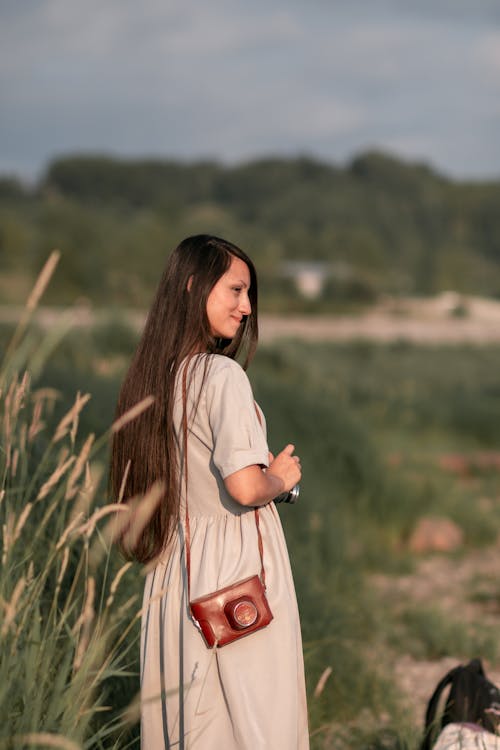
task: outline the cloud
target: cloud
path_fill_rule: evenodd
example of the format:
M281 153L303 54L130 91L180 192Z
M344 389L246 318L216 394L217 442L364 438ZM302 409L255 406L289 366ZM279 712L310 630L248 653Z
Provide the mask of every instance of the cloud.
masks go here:
M474 52L477 62L483 73L496 83L498 92L500 95L500 30L495 32L490 32L485 34L479 38L475 46Z
M497 139L490 136L492 123L498 122L499 20L495 4L489 0L423 0L418 5L407 0L353 0L349 4L292 0L255 1L235 0L142 0L88 0L84 3L69 3L65 0L25 0L0 5L0 85L3 115L0 125L0 169L17 163L22 170L34 169L57 152L79 149L194 157L208 155L231 160L271 153L313 152L328 158L348 157L347 151L378 143L415 152L425 149L446 171L500 169ZM483 141L480 159L476 148L471 151L467 133L473 129ZM442 145L445 131L451 143Z

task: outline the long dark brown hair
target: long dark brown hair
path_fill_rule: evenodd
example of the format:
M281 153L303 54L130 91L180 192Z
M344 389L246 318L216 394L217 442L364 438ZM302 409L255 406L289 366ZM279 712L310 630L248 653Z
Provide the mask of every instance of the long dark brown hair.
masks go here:
M243 251L231 243L211 235L196 235L183 240L170 256L148 315L143 333L121 388L116 409L117 419L147 396L155 397L152 406L113 435L110 471L110 486L115 501L122 494L123 501L145 494L156 481L163 481L165 489L164 495L132 550L127 550L128 555L142 562L148 562L160 554L171 538L179 518L180 481L178 446L173 424L173 408L175 380L182 360L198 352L217 353L240 359L243 367L247 367L255 351L258 337L257 312L257 279L253 263ZM247 263L250 275L249 299L252 312L244 318L233 340L217 339L212 335L207 314L207 299L214 285L229 268L233 256Z

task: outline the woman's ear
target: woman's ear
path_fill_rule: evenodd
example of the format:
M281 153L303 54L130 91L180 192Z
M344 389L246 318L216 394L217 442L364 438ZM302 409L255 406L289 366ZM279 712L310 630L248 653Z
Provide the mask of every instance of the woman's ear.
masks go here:
M187 287L187 291L190 292L191 290L192 285L193 281L193 275L190 275L189 279L188 280Z

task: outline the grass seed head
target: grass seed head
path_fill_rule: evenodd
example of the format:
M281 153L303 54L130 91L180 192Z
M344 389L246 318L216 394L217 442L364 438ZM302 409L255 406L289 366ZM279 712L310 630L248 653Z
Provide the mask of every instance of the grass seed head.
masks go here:
M15 529L14 529L12 542L13 544L17 541L26 522L33 506L33 503L28 503L23 510L18 519Z
M79 414L85 405L91 398L90 394L81 395L78 391L75 402L71 408L61 420L56 429L52 442L56 443L72 430L72 441L74 444L74 434L77 424L77 419Z
M34 403L32 418L28 430L28 442L32 442L38 433L44 428L45 424L41 419L43 411L43 403L42 399L37 399Z
M91 575L87 580L87 592L83 610L74 627L74 632L80 631L80 635L73 665L75 672L79 670L83 662L83 659L90 641L91 631L91 626L95 616L94 602L95 596L95 580Z
M26 581L25 577L21 577L18 581L15 587L10 601L5 603L4 604L4 619L0 635L5 636L8 632L15 619L17 612L17 607L19 600L21 597L26 585Z
M70 499L74 498L78 491L77 482L85 466L91 450L91 448L95 438L95 434L90 434L87 438L77 458L73 468L69 476L65 498Z
M132 562L126 562L119 570L112 582L110 588L110 592L108 598L106 602L106 608L110 607L114 599L115 594L119 584L123 576L132 565Z
M124 426L136 418L150 407L154 402L154 396L151 395L144 398L130 409L117 420L113 423L111 429L112 433L116 433Z
M75 456L71 455L66 461L60 462L58 466L46 482L42 486L37 496L36 500L37 502L43 499L48 495L50 491L58 482L75 460Z

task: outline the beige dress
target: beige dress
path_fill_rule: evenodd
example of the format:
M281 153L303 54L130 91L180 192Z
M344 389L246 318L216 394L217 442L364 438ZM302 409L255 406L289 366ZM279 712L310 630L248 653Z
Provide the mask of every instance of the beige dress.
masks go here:
M298 610L285 540L274 502L259 510L268 599L274 618L267 627L219 649L209 649L190 617L187 600L182 521L177 535L161 562L146 577L141 636L141 747L145 750L181 749L224 750L305 750L309 747L302 647ZM190 426L188 437L188 495L191 541L191 599L202 596L261 571L254 511L235 502L226 491L223 478L251 464L268 465L268 450L265 432L256 415L251 387L243 369L234 361L221 355L199 355L191 365L187 403ZM181 441L182 398L178 380L174 417L177 433ZM208 367L204 388L200 389L205 361Z
M449 723L442 730L435 745L433 745L433 750L500 750L500 736L496 735L484 730L480 726L469 725L466 723Z

